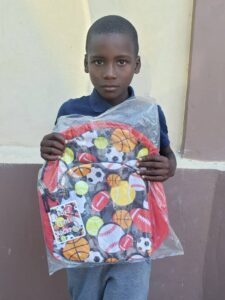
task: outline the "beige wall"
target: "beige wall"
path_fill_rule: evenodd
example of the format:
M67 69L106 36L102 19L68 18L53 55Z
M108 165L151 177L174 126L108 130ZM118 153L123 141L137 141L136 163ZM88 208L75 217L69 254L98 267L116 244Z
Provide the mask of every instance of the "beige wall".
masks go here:
M74 66L76 62L73 55L59 55L64 47L68 50L72 44L61 23L66 24L66 18L62 21L66 8L68 13L74 14L73 9L78 2L66 1L61 12L62 1L52 1L55 7L50 6L50 1L21 1L0 0L0 33L5 46L0 45L1 81L1 143L8 142L11 137L14 152L9 153L7 147L0 149L0 158L13 160L19 155L19 162L25 161L30 164L0 164L0 188L1 192L0 211L0 233L1 237L0 258L0 299L8 300L15 299L68 299L65 275L65 271L57 272L53 277L48 277L46 257L39 215L36 188L37 174L40 164L31 164L34 148L25 147L30 141L25 139L25 127L33 133L34 142L38 144L38 136L51 124L60 101L74 93L83 92L82 87L75 81ZM224 299L225 291L225 259L224 255L225 243L225 203L224 198L225 162L204 162L182 159L182 168L177 170L175 176L165 183L170 220L171 224L182 243L185 255L183 256L154 261L151 279L150 300L182 299L187 300L205 300ZM223 31L225 16L224 0L196 0L193 34L191 68L187 101L186 134L184 141L184 154L195 158L219 159L224 157L224 133L220 131L223 127L224 96L223 98L225 72L223 67L224 55ZM49 123L41 123L36 113L44 114L44 107L48 108L51 99L52 106L46 116ZM176 116L170 113L167 101L165 107L171 120L170 129ZM153 91L155 76L154 69L151 64L151 87ZM9 130L7 124L10 112L15 126ZM87 21L97 17L91 8L90 16L84 14ZM21 143L24 147L15 146L19 143L15 140L21 134L23 138ZM185 3L166 0L163 5L168 9L165 3ZM159 7L163 1L155 1L153 5ZM84 88L88 88L88 81L82 81ZM124 1L118 1L122 11ZM20 109L16 102L24 102ZM73 32L74 28L70 26L65 28ZM161 102L168 98L158 96ZM199 114L204 122L199 124ZM33 44L23 42L30 39ZM57 33L51 30L57 26ZM202 110L203 105L207 105L207 109ZM88 6L83 12L90 11ZM38 48L41 43L46 47ZM171 69L175 73L177 66ZM165 42L161 37L158 42ZM69 65L70 58L74 65ZM183 27L176 26L178 31ZM21 116L21 127L18 120ZM158 15L163 14L157 9ZM33 99L39 99L38 104ZM151 14L153 19L154 8ZM65 47L65 38L68 42ZM182 85L180 90L185 90ZM159 80L157 85L161 87ZM42 109L35 105L41 105ZM36 62L33 67L32 62Z
M224 37L225 21L225 0L219 0L214 1L208 0L198 0L196 3L194 24L193 28L192 57L190 67L190 76L187 102L185 136L183 147L183 153L186 158L192 158L202 160L210 160L225 161L225 133L224 129L225 95L225 41Z
M52 128L59 105L66 99L75 95L81 95L87 91L88 79L82 69L84 36L80 32L86 32L90 22L85 1L77 1L69 0L65 2L45 0L40 1L12 0L0 0L0 18L2 25L1 39L3 43L0 54L1 66L1 96L0 125L1 145L22 145L28 147L38 145L42 136Z
M39 143L42 136L51 130L58 108L63 101L72 97L78 97L89 92L91 88L88 77L83 71L83 60L85 35L90 23L97 18L107 14L119 14L125 16L133 22L139 33L142 60L143 64L141 74L134 79L134 86L138 95L153 96L162 106L167 116L171 139L175 149L179 151L182 138L185 101L189 56L190 33L193 1L187 0L160 0L156 1L150 0L137 1L133 0L113 1L96 1L68 0L64 2L60 0L53 1L47 0L31 1L1 0L0 4L1 36L1 49L0 56L1 72L0 76L1 82L0 99L1 103L0 118L0 147L0 162L39 162Z

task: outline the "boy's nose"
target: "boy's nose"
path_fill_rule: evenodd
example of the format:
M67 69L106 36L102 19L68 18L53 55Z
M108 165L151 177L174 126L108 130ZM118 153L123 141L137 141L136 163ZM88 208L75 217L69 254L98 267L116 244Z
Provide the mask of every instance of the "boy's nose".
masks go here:
M115 69L113 65L109 65L105 68L104 79L115 79L116 77L116 73Z

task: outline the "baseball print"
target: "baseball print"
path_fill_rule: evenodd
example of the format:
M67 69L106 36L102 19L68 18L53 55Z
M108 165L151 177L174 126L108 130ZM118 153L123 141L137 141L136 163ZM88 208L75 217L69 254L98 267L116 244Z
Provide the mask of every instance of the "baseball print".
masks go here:
M131 126L124 123L98 120L71 126L61 133L67 141L65 153L59 161L48 163L42 168L40 172L38 189L41 213L46 245L50 255L64 267L89 266L95 264L105 264L141 261L149 258L159 247L168 234L168 224L162 213L167 214L165 196L162 185L153 183L148 185L138 174L136 165L137 159L158 150L148 137ZM161 226L157 226L159 221Z

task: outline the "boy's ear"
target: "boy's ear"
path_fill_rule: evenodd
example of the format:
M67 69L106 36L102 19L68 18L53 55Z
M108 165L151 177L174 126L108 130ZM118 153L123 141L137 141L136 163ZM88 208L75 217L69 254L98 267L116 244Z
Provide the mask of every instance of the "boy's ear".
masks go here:
M137 56L136 61L135 72L133 73L138 74L140 72L141 66L141 60L140 56Z
M84 69L86 73L89 73L88 64L88 59L87 54L85 54L84 61Z

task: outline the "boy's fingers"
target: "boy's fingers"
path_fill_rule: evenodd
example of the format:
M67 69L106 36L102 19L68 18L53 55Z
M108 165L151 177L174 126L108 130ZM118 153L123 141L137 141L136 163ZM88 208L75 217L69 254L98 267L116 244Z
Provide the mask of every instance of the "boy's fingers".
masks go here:
M168 176L146 176L142 177L142 178L147 181L150 181L155 182L153 181L158 182L162 182L166 180L167 178L168 180Z
M144 156L138 159L138 161L144 161L142 162L147 161L158 161L160 159L160 155L148 155Z
M49 141L56 141L63 145L65 145L66 142L64 137L61 134L57 133L53 133L49 134L45 136L44 137L41 143L41 146L44 142L44 144Z
M52 133L53 140L54 139L55 139L63 144L65 144L65 139L62 134L56 133Z
M169 168L169 165L166 164L162 162L141 162L137 164L138 167L143 168L159 169Z
M154 169L168 169L170 168L169 163L170 162L165 161L167 162L138 162L137 165L139 168Z
M54 155L61 156L63 153L64 152L60 149L55 148L51 147L42 147L41 149L41 153L50 155Z
M46 135L41 142L40 146L41 156L44 159L48 161L53 161L58 160L60 156L62 156L66 146L66 142L64 137L61 134L57 133L53 133Z
M60 156L56 155L43 154L42 157L44 160L50 161L54 161L59 159L59 157Z
M166 176L168 175L169 171L168 169L153 169L149 170L145 169L147 170L142 170L139 172L140 176Z
M155 155L153 156L147 156L143 157L137 161L137 166L141 168L141 167L143 168L160 169L169 169L169 162L168 158L159 155Z
M61 151L64 151L65 147L65 144L60 143L59 141L53 140L45 140L45 141L43 140L41 144L41 149L48 148L57 149Z
M164 162L168 160L165 156L159 155L147 155L149 156L144 156L138 159L138 162Z

